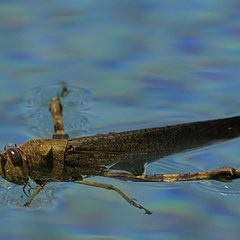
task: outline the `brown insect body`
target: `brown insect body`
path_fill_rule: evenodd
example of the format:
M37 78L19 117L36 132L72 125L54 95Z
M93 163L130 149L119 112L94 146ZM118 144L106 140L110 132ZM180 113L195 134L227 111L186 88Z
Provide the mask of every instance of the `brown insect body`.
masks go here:
M94 136L83 137L75 139L59 139L31 140L18 146L15 152L20 155L23 163L19 165L18 161L13 162L13 158L8 150L1 153L1 167L2 171L1 175L8 180L20 184L24 184L30 177L37 182L60 181L70 181L73 179L81 179L81 175L101 175L101 171L104 166L116 164L123 162L125 164L132 162L141 164L147 162L155 161L164 156L204 145L213 143L219 140L231 139L240 135L240 117L234 117L230 118L174 125L158 128L153 128L114 133L102 134Z
M103 165L117 164L119 165L118 169L125 168L121 170L131 170L131 168L126 168L127 165L134 164L135 168L138 164L142 165L146 162L151 162L167 155L198 147L209 144L215 143L218 141L234 138L240 136L240 117L229 118L189 123L175 125L158 128L153 128L136 130L117 133L111 133L68 140L68 144L65 154L65 167L80 168L86 167L91 168L92 166ZM136 173L139 175L143 173Z
M68 133L65 135L62 118L62 110L61 99L68 94L68 89L63 85L62 91L58 98L52 98L49 109L51 113L54 127L54 132L53 139L37 140L31 140L23 144L4 147L4 151L0 153L0 176L11 182L22 185L25 185L23 191L28 183L29 177L37 183L35 190L24 205L28 207L47 182L71 181L77 183L101 188L114 191L134 207L144 210L146 214L152 214L149 210L132 199L119 189L111 184L101 183L88 181L84 179L90 176L100 176L124 179L133 181L160 182L192 181L207 180L228 181L240 178L240 168L236 168L229 166L222 166L215 169L204 172L160 174L143 174L145 163L156 161L160 158L165 156L198 147L215 143L221 140L226 140L240 136L240 116L221 119L181 124L157 128L152 128L128 131L116 133L100 134L92 136L69 139ZM126 170L124 171L111 171L114 170Z

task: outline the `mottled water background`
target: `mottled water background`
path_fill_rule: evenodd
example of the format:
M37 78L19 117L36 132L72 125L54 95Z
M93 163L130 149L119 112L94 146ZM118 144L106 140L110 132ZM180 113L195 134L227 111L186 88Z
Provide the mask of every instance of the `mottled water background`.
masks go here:
M223 117L235 115L239 115L240 59L240 4L238 0L195 0L191 1L165 0L84 0L0 1L0 108L1 112L0 125L0 145L10 142L21 143L35 137L51 137L51 121L44 110L50 93L55 94L56 84L63 80L76 91L68 103L74 102L77 114L64 114L68 124L68 130L75 135L77 130L82 134L93 134L98 132L117 131ZM240 189L239 180L232 183L218 183L214 182L169 184L133 183L116 180L95 178L95 180L111 183L117 186L153 211L153 215L147 216L141 211L130 206L112 192L71 184L50 184L36 200L30 209L19 207L26 199L20 188L1 179L0 185L0 239L66 239L70 240L85 239L131 239L182 240L201 239L233 240L239 239L240 229ZM236 139L231 141L185 153L169 156L149 166L148 172L179 172L208 169L222 165L240 166L240 140ZM75 96L84 96L82 101ZM78 114L80 120L75 121ZM77 101L82 102L78 107Z

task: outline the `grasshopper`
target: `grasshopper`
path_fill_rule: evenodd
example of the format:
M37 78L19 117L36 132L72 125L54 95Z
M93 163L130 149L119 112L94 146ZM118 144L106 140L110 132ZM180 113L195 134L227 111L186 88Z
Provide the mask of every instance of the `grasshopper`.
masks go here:
M25 185L30 178L38 184L35 190L24 206L29 206L35 197L48 182L73 182L102 188L115 191L129 203L135 207L144 210L146 214L152 214L150 211L129 197L119 189L110 184L93 182L86 180L88 177L99 176L115 178L134 181L163 182L210 180L226 181L240 178L240 169L227 166L220 167L206 172L199 172L180 174L152 174L148 175L144 174L144 164L156 161L165 156L195 148L238 137L240 136L240 116L180 124L169 126L143 129L120 132L113 132L106 134L98 134L94 136L88 136L71 139L64 131L62 117L62 112L61 97L51 99L51 101L49 109L52 115L55 134L52 139L41 139L31 140L17 146L9 148L0 153L0 175L8 181L21 185Z

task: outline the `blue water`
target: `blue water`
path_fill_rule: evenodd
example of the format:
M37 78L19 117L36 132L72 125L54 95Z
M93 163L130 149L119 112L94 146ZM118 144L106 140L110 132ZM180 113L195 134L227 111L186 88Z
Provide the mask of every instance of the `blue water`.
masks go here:
M195 0L191 1L143 0L118 0L22 1L0 1L0 130L0 147L11 141L18 144L33 138L44 138L51 137L51 122L46 109L49 96L55 93L56 85L63 81L74 89L66 102L65 119L68 132L74 136L98 133L167 125L177 123L239 115L240 59L240 3L235 0ZM130 206L113 192L70 183L48 184L29 209L20 206L26 199L21 188L1 179L0 184L0 239L66 239L70 240L83 239L150 239L178 240L203 239L232 240L239 239L240 195L239 181L228 183L207 182L201 183L177 183L172 184L134 183L96 177L91 180L114 184L153 212L151 216L144 215L143 212ZM150 165L146 171L153 172L182 172L205 170L224 165L240 167L240 140L236 139L224 143L166 157Z

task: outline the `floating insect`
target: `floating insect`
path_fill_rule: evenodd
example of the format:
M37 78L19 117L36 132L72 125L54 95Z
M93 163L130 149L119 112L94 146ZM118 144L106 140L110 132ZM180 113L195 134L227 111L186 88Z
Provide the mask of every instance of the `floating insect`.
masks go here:
M144 166L146 162L153 162L165 156L198 147L215 143L221 140L227 140L240 136L240 116L220 119L195 122L157 128L152 128L104 134L98 134L94 136L81 137L72 139L65 133L62 118L62 111L61 98L67 95L67 88L64 86L64 95L51 100L50 109L52 116L55 134L52 139L41 139L31 140L17 146L6 147L4 151L0 153L0 175L7 180L16 184L25 185L30 178L38 184L34 192L29 198L24 206L29 206L35 197L48 182L73 182L102 188L115 191L119 194L129 203L135 207L145 210L145 214L150 214L150 211L129 197L119 189L110 184L92 182L85 180L89 177L94 176L101 176L133 181L168 182L182 181L213 180L225 181L235 179L240 177L240 169L234 168L229 166L225 166L205 172L200 172L181 174L162 174L144 175Z

